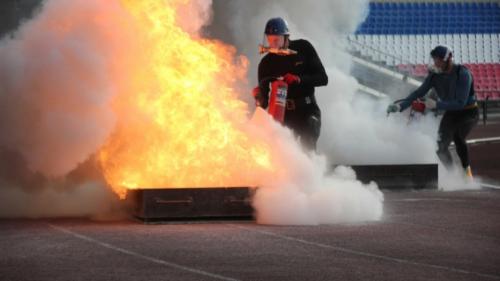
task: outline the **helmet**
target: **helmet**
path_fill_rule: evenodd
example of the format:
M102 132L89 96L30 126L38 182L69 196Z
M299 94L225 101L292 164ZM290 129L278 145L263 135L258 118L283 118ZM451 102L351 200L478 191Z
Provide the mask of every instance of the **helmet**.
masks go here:
M449 59L452 55L452 50L448 47L440 45L437 45L430 53L431 57L435 58L439 58L445 61Z
M275 18L272 18L267 21L265 28L265 35L289 35L289 31L287 22L283 19L279 17Z

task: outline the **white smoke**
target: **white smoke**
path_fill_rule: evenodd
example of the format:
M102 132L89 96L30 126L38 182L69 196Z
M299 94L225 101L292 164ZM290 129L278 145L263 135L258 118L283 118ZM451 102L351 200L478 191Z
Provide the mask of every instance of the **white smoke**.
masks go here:
M437 120L431 115L423 116L417 113L413 118L408 117L408 113L387 115L386 108L390 101L386 99L377 100L365 95L355 94L358 86L356 80L335 68L329 68L329 72L332 82L325 90L319 93L318 99L323 111L323 120L322 133L319 143L320 148L330 159L332 163L347 165L388 164L411 164L436 163L437 159L435 152L436 148Z
M19 218L17 217L30 218L59 217L90 217L96 219L113 219L121 216L118 199L111 191L100 183L92 182L88 182L81 185L75 186L69 189L58 190L57 188L51 187L35 191L26 191L17 187L2 185L0 192L0 217Z
M440 164L438 168L439 172L439 190L444 191L472 190L477 190L481 189L481 178L475 177L471 179L465 175L464 171L461 167L455 166L449 169Z
M76 183L60 185L56 182L64 181L64 176L89 158L102 144L111 132L115 122L111 107L111 100L118 93L127 88L127 69L133 67L131 56L125 56L124 49L134 50L133 29L129 25L129 17L117 1L82 0L69 1L63 0L50 0L43 2L33 17L0 41L0 163L0 216L26 216L30 217L95 215L109 208L111 201L110 192L102 184L80 180Z
M280 156L280 160L284 163L284 167L277 167L284 169L285 175L269 174L260 175L260 187L256 193L253 203L257 213L257 221L264 224L295 225L311 225L374 220L380 219L383 213L383 195L374 182L365 185L357 180L354 172L351 168L339 166L331 174L327 164L326 157L314 154L306 154L294 138L290 130L274 122L264 110L258 108L251 122L254 137L265 139L273 148L275 154Z
M120 57L121 42L131 42L128 27L122 24L126 16L116 1L80 0L73 1L57 0L45 1L39 13L31 20L26 22L14 33L13 38L7 37L0 42L0 146L19 151L27 161L30 169L52 176L60 176L75 168L78 163L83 161L101 145L113 128L114 118L109 104L117 90L111 79L117 67L126 67L126 58Z

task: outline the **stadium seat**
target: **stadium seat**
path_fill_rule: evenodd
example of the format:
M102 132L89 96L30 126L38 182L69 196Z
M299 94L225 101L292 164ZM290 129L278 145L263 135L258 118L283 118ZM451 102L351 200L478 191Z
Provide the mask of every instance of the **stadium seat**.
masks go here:
M454 59L456 63L466 64L473 73L476 82L475 86L481 97L500 98L500 5L499 1L481 2L472 1L448 2L438 1L413 2L387 0L383 2L369 2L369 13L364 23L359 26L354 40L360 44L355 48L366 56L379 61L383 61L401 71L419 77L427 75L426 65L431 61L429 54L431 49L439 44L451 47L454 53Z
M358 29L358 33L370 34L468 34L491 33L500 33L500 8L498 3L493 1L477 3L473 2L459 3L452 3L433 2L419 3L403 2L399 3L393 2L389 3L379 2L373 2L369 4L370 12L366 20ZM369 33L365 33L366 29L371 31Z

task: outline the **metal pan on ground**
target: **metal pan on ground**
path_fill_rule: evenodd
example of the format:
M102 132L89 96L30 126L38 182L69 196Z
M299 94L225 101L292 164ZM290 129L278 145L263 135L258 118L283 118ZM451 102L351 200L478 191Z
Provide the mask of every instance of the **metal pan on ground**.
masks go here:
M252 220L254 211L251 205L251 199L254 192L254 188L244 187L209 187L207 188L176 188L140 189L128 190L126 204L131 214L135 217L145 222L150 223L166 221L225 220Z

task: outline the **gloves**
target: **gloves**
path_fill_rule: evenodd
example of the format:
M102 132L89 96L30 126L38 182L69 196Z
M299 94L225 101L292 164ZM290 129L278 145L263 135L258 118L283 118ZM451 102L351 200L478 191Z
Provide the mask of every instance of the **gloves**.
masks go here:
M252 96L256 99L260 96L260 87L258 86L254 88L253 88L252 92Z
M399 104L390 104L387 109L387 114L399 112L401 108Z
M261 106L259 107L265 108L268 106L268 102L266 96L267 95L263 95L259 85L252 90L252 94L255 100L256 104L256 106Z
M288 73L283 76L283 80L288 84L290 85L293 84L299 84L300 82L300 77L296 75L289 73Z
M252 96L254 97L256 104L256 106L260 106L261 102L261 94L260 87L258 86L254 88L253 88L252 92Z
M428 98L427 98L424 103L425 103L425 108L429 110L431 110L436 109L437 103L434 99Z

